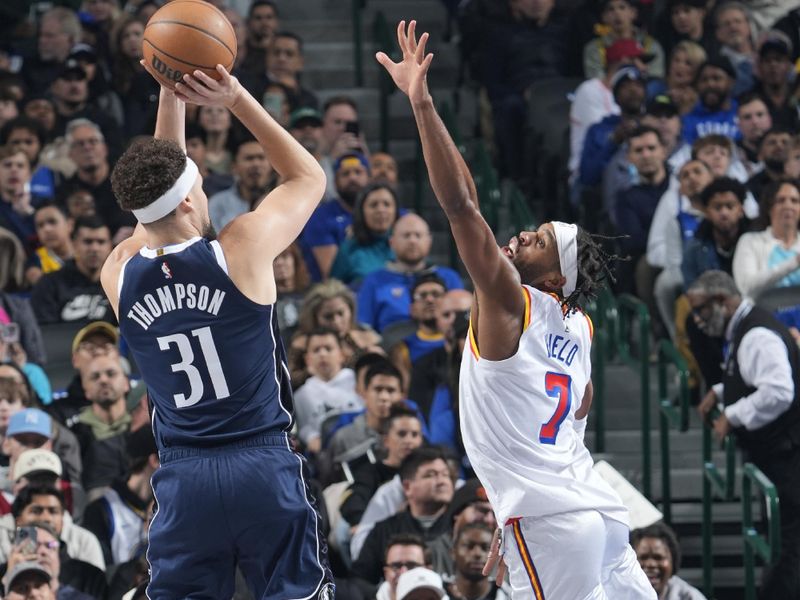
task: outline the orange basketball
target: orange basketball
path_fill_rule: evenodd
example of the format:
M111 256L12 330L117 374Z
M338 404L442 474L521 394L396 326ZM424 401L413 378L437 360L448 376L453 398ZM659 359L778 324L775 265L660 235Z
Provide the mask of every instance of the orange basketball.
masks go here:
M233 27L221 11L204 0L173 0L154 13L145 28L143 40L143 57L158 75L161 82L171 87L187 73L200 70L215 79L221 79L214 66L221 64L230 72L236 59L237 41Z

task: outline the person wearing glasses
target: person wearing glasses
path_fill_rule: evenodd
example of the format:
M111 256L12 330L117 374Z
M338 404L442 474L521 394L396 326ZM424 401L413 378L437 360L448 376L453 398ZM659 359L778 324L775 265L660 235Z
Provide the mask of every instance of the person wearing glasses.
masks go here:
M687 294L695 322L708 337L723 338L725 345L725 359L721 382L713 386L698 407L699 413L713 428L719 439L733 433L744 455L744 461L750 461L763 472L776 487L780 501L781 547L778 561L769 571L762 587L760 598L797 598L800 594L800 581L796 575L800 561L800 399L800 350L789 330L770 313L742 295L732 277L723 271L713 270L703 274L689 287Z
M410 533L400 533L391 537L387 545L384 557L383 573L384 579L375 596L376 600L396 600L397 585L400 575L412 569L430 565L430 555L422 538L418 535Z

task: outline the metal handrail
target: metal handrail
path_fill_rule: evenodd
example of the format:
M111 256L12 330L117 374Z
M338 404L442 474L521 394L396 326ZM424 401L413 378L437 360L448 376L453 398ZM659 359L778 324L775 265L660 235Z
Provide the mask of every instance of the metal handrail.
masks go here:
M366 0L351 0L351 11L353 31L354 65L355 87L363 87L364 83L363 52L362 19L362 12L366 5Z
M683 357L669 340L661 340L658 347L658 394L660 418L659 426L661 447L662 493L662 511L666 522L671 524L671 490L670 467L670 451L669 434L671 426L676 425L680 432L687 432L689 425L689 370ZM675 407L669 395L667 376L667 369L669 365L674 365L679 379L678 397L679 407Z
M639 370L641 391L640 392L641 416L642 471L643 493L648 499L652 499L651 470L650 401L649 335L650 331L650 317L649 312L645 304L630 294L622 294L617 299L617 306L620 313L618 321L619 327L616 348L621 359L632 368ZM639 325L638 344L639 358L634 357L631 351L628 329L633 318L637 318ZM626 314L630 314L631 319L625 319Z
M756 600L755 577L755 554L759 555L767 565L774 565L779 557L781 544L779 498L774 484L753 463L745 463L743 470L742 484L743 532L745 560L745 594L746 600ZM754 483L766 499L766 507L767 529L768 533L766 538L757 531L753 524L752 507L752 487Z
M725 473L724 477L712 459L712 445L713 441L712 428L707 422L703 424L703 448L702 452L703 468L703 496L702 521L703 589L707 597L713 597L713 550L712 546L713 526L713 517L712 513L713 501L715 495L726 501L730 501L734 498L736 470L736 449L734 440L732 435L727 435L723 442L725 454ZM714 409L710 416L709 422L713 421L720 413Z

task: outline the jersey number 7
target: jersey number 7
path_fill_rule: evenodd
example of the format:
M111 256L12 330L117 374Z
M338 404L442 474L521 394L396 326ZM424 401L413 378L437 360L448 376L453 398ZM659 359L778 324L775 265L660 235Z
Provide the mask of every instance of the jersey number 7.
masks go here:
M541 426L539 436L540 443L554 445L561 425L569 412L571 404L571 376L561 373L547 372L545 376L545 390L548 396L557 399L558 403L555 411L551 418Z

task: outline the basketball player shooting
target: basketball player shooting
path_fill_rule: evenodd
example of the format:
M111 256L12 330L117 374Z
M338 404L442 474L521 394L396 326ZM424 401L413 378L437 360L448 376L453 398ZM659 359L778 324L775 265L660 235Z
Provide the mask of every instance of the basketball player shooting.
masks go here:
M399 24L397 34L403 60L396 64L382 52L376 58L411 101L433 190L448 219L461 257L475 286L468 343L462 362L459 395L462 434L467 456L486 489L503 533L496 538L486 573L501 561L499 579L507 567L514 600L653 599L657 597L630 548L627 512L616 493L592 470L593 461L582 440L592 396L590 369L591 322L578 306L580 296L593 294L610 274L608 264L612 259L587 232L572 224L552 222L514 236L502 249L480 212L475 186L466 165L436 111L425 80L434 55L425 52L428 33L416 40L414 21Z
M113 190L122 208L133 212L139 222L134 235L116 248L102 269L102 285L118 317L122 333L147 384L161 465L151 481L158 507L148 534L151 580L146 594L153 600L232 598L237 564L256 599L333 598L332 579L315 509L306 490L303 459L291 450L287 435L293 424L290 384L275 313L276 290L272 262L298 235L324 193L325 176L315 159L294 140L224 68L218 64L219 82L198 71L184 77L173 92L162 85L154 138L133 144L119 160L112 175ZM185 155L185 102L227 107L258 140L282 181L254 210L235 219L215 238L197 166Z

